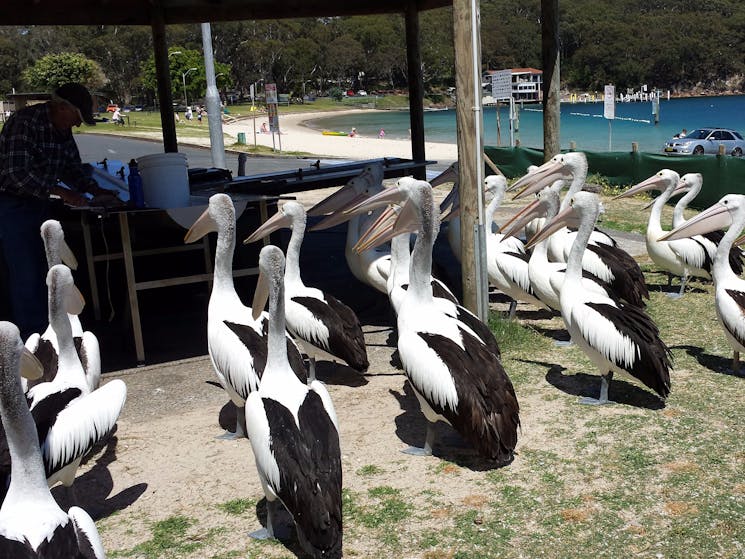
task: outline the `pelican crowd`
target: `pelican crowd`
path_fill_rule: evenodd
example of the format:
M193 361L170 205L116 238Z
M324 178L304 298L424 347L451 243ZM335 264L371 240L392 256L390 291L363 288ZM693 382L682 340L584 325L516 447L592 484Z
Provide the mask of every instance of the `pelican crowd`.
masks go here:
M267 521L250 534L257 539L275 538L281 512L291 515L299 545L313 558L342 557L342 466L339 421L329 392L315 374L315 357L330 356L362 375L371 367L360 322L352 309L332 295L303 282L299 260L308 216L322 217L308 232L348 222L345 256L353 277L388 296L395 317L398 356L428 425L421 445L400 449L410 456L430 456L437 445L435 423L445 422L492 467L508 466L514 457L521 425L519 396L502 361L503 349L489 328L461 304L446 285L433 276L433 247L443 221L448 223L449 242L460 259L460 210L456 164L430 183L407 176L385 187L382 165L370 165L345 186L307 211L296 201L287 201L243 243L253 243L284 227L292 230L286 252L268 243L258 257L259 275L251 306L244 305L233 283L232 263L236 245L236 214L230 196L216 193L184 237L188 244L216 232L214 272L206 329L210 359L219 383L238 410L236 427L222 438L249 438L256 472L267 502ZM40 230L47 252L49 328L23 341L12 323L0 322L0 415L9 458L0 465L0 557L105 557L104 546L89 515L75 504L74 479L82 459L111 434L126 401L126 386L120 379L101 383L101 354L95 335L83 329L78 317L85 303L71 275L77 264L57 221L47 221ZM645 306L650 296L639 264L607 233L595 228L604 208L598 195L584 191L588 168L584 153L559 154L509 185L504 175L486 176L482 191L491 197L487 210L486 258L489 283L512 301L508 319L517 320L517 303L560 313L572 344L584 353L600 375L597 397L579 399L579 404L611 405L613 375L632 377L664 401L671 391L672 354ZM656 190L645 237L647 251L657 269L680 278L680 289L671 295L681 299L691 276L714 281L716 314L733 351L733 369L739 368L739 353L745 350L745 292L739 234L745 227L745 196L732 194L687 221L683 209L702 190L702 175L663 169L615 198ZM493 222L498 208L509 191L529 202L501 225ZM67 486L71 505L65 512L49 492L55 484ZM441 206L435 203L432 187L452 182L453 188ZM672 224L662 223L663 206L680 193Z

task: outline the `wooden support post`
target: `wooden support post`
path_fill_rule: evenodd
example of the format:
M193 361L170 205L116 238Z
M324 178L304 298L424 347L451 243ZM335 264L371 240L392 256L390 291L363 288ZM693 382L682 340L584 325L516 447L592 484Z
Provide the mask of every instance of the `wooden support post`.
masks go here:
M158 98L160 107L164 152L178 152L175 122L173 111L169 65L163 9L160 2L155 2L152 9L152 31L156 76L158 87Z
M412 159L418 162L426 160L425 151L424 118L423 103L424 91L420 44L420 33L417 3L415 0L409 0L406 5L405 18L407 54L407 63L409 83L409 98ZM414 177L422 181L426 176L426 168L420 167L414 173Z
M572 141L574 140L570 141L570 151L576 151L576 141Z
M559 0L541 0L542 63L543 67L543 118L544 140L544 160L548 161L553 156L560 152L560 69L559 46Z
M719 144L718 147L718 155L722 156L726 155L726 148L724 144Z
M638 148L638 142L632 142L632 153L636 153L639 151Z

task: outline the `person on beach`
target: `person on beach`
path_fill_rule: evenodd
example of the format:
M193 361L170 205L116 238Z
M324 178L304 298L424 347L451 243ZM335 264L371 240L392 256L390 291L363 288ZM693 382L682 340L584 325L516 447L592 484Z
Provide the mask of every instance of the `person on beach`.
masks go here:
M353 127L349 135L351 137L356 137L357 135L357 133L356 128Z
M381 139L384 139L385 135L385 132L383 128L381 128L378 136L380 140Z
M263 122L261 126L260 131L261 133L265 134L269 133L268 127L266 122Z

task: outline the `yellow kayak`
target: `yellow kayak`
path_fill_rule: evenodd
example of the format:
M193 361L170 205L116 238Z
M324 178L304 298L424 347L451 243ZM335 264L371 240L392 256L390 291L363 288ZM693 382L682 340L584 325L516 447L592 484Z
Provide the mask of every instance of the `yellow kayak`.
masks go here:
M323 129L322 134L328 136L348 136L349 134L345 132L336 131L328 130L324 130Z

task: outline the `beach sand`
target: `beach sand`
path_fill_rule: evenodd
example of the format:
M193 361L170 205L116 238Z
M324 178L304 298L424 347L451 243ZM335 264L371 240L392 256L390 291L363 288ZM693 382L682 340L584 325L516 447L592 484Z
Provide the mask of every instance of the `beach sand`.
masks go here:
M388 157L412 158L410 141L374 137L324 136L320 131L308 127L303 122L329 116L339 116L338 112L297 113L293 114L280 114L279 121L282 136L258 133L262 123L269 121L265 114L255 117L256 132L254 136L254 119L241 120L235 123L223 123L223 132L235 138L242 132L246 135L247 145L254 145L254 141L258 144L279 149L280 140L282 152L303 152L321 156L329 156L353 159L368 159ZM457 160L457 145L431 142L425 142L425 154L427 159L447 164ZM350 110L349 113L360 112L367 112L371 110Z

